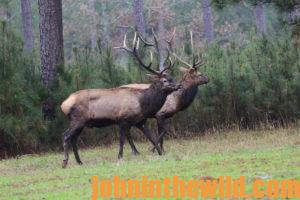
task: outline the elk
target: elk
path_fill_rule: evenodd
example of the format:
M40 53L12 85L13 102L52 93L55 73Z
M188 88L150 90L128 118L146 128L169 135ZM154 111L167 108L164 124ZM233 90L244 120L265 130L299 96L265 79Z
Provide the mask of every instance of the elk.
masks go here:
M123 157L123 148L126 137L134 154L138 154L130 135L130 128L134 126L141 130L157 149L159 155L162 154L160 149L152 137L145 123L147 119L153 117L163 105L168 95L172 92L180 88L180 84L175 83L171 76L164 72L174 65L169 55L164 62L169 65L162 71L158 71L151 69L152 61L152 53L150 64L146 65L139 56L138 51L139 42L141 37L136 31L135 34L133 44L133 49L128 48L126 44L126 36L125 34L123 45L122 47L115 47L118 49L124 49L136 58L140 66L151 73L152 82L147 89L129 88L95 89L86 89L78 91L70 95L61 105L61 109L64 114L68 116L70 123L69 129L66 130L63 134L64 160L62 166L64 169L67 165L69 158L68 152L71 145L72 145L74 155L78 164L82 164L78 153L77 140L84 127L94 128L95 127L99 128L115 124L119 125L120 131L120 144L118 157L119 159Z
M160 148L164 153L163 140L163 136L167 133L166 126L166 119L173 117L177 113L184 110L190 106L195 98L198 91L198 86L209 83L209 78L206 76L198 72L198 67L204 64L203 60L199 59L198 57L194 55L193 44L193 37L192 32L190 32L192 52L193 59L192 64L190 64L182 59L174 53L173 54L179 61L189 68L181 67L179 68L183 75L180 81L181 87L180 89L168 95L167 99L162 108L155 114L154 118L156 119L158 128L159 137L157 138L157 142L160 146ZM146 89L151 86L148 84L129 84L120 87L127 88L135 88ZM174 37L175 31L174 29L173 37ZM151 151L155 151L154 147Z

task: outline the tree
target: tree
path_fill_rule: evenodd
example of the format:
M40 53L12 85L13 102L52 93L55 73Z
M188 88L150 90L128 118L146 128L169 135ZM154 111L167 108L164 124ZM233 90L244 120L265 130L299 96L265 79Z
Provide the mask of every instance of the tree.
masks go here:
M284 12L288 14L288 19L287 19L290 24L297 23L297 22L300 18L300 2L295 0L274 0L274 3L277 8L283 13Z
M144 0L134 0L133 6L134 12L135 25L136 25L138 31L144 38L146 35L145 25L144 16Z
M94 0L90 0L89 3L89 13L91 20L90 24L91 28L90 26L91 36L91 45L92 49L95 49L97 46L97 21L98 15L96 11L95 10L95 5L96 1Z
M159 68L161 71L164 70L165 66L164 67L165 60L168 54L167 51L168 44L166 41L167 37L166 36L166 30L164 22L167 14L166 4L167 5L166 1L158 0L156 2L156 9L153 9L154 12L157 18L156 21L157 19L157 33L152 33L157 35L158 42L157 47L158 55L160 59L159 60ZM151 27L154 29L155 29L155 27Z
M104 47L108 47L111 40L111 28L110 19L111 19L109 15L109 1L105 0L107 1L101 1L101 16L102 24L101 22L103 32L102 33L102 43Z
M34 47L34 39L33 28L33 24L32 7L31 0L21 0L21 8L22 24L22 28L24 40L24 50L31 53Z
M255 17L256 25L257 28L260 33L266 33L267 29L266 27L265 16L265 11L264 4L263 0L257 0L254 5L254 13Z
M44 119L48 119L47 120L55 118L55 102L51 94L51 90L55 84L57 75L58 69L63 67L64 60L63 45L63 35L62 12L62 0L39 0L40 24L40 51L42 70L42 81L44 86L48 93L48 97L43 103L43 111Z
M7 0L1 0L0 3L0 19L9 20L9 19L11 16L11 9L9 5L9 2L11 1Z
M212 42L214 38L213 18L213 17L211 5L211 0L203 0L203 5L202 3L203 10L203 14L204 30L204 34L206 39L208 43Z

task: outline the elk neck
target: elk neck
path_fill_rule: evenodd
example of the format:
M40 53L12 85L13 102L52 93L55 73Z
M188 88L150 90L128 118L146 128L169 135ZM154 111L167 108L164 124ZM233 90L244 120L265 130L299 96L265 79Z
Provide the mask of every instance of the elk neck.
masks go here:
M182 110L186 109L193 101L195 98L198 91L198 85L183 85L183 88L178 91L180 94L178 95L179 99L179 109Z
M161 108L164 104L169 93L167 91L163 91L159 83L154 83L147 89L145 89L143 95L140 100L140 104L142 108L142 111L145 117L154 117L154 116Z

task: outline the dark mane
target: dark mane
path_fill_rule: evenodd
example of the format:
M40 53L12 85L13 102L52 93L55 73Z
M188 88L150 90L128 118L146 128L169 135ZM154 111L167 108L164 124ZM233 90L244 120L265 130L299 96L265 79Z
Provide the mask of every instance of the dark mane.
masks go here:
M168 95L168 93L162 90L160 85L156 83L153 83L148 89L144 89L146 90L145 94L140 100L140 104L142 108L144 116L147 117L154 117L154 116L161 108L164 104Z
M180 111L184 110L192 103L195 98L198 91L198 86L190 86L189 88L185 89L183 89L179 103L179 105Z

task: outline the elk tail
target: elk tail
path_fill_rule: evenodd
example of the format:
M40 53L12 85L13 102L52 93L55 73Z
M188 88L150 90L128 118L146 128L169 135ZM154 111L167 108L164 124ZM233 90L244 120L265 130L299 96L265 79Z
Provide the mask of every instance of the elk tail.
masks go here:
M71 109L75 103L76 97L75 95L72 95L66 99L61 105L61 109L64 114L67 115L70 113Z

